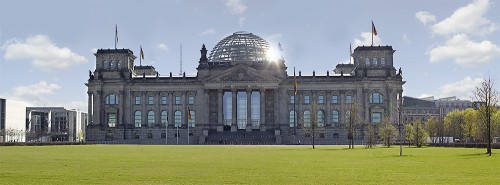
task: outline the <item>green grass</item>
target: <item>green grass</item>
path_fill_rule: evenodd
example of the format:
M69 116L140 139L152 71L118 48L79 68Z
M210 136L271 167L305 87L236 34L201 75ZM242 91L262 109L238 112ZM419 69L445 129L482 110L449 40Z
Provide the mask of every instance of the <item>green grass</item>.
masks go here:
M500 150L493 150L493 156L484 155L485 149L446 148L403 148L403 156L399 156L399 147L366 149L362 145L351 151L344 146L319 146L313 151L310 146L177 146L145 145L84 145L80 146L18 146L0 147L0 184L498 184L500 180Z

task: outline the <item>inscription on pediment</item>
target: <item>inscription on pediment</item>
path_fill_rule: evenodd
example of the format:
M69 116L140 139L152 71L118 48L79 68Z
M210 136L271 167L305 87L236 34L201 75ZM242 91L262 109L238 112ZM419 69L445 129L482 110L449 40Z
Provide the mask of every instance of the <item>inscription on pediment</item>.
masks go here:
M220 77L220 80L225 81L262 81L269 80L257 74L248 70L241 68L229 74Z

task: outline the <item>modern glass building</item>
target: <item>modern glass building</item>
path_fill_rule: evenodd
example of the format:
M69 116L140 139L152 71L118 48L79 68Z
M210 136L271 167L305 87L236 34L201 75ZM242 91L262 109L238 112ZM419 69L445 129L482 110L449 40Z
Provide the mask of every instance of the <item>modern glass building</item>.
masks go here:
M357 122L352 134L357 143L363 142L368 124L379 124L385 119L397 124L403 83L401 69L398 73L394 66L393 55L394 51L391 46L359 46L353 52L354 64L338 64L331 75L329 70L326 75L318 76L314 73L309 76L288 74L284 59L273 60L270 56L269 42L254 34L245 32L236 32L217 43L209 55L205 45L201 47L196 76L160 76L153 66L136 66L134 62L136 58L130 49L99 49L96 54L96 67L94 71L89 71L88 90L89 124L86 129L87 141L125 143L162 144L293 144L310 142L310 128L315 128L318 133L317 144L346 144L352 119Z

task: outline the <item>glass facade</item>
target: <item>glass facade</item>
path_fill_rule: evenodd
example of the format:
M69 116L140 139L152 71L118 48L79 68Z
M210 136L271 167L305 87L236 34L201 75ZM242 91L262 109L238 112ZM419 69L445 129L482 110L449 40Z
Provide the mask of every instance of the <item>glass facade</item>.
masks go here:
M245 92L237 92L237 123L238 129L245 129L245 128L247 124L247 93Z
M147 126L149 127L153 127L153 126L155 122L155 115L154 111L149 111L147 117Z
M310 127L311 125L311 116L310 111L306 110L305 112L304 110L303 123L304 127Z
M332 110L332 123L333 125L338 126L339 122L339 112L336 110Z
M225 91L223 95L223 115L224 123L222 124L230 126L232 123L232 93L229 91Z
M291 112L290 110L289 117L289 122L290 128L296 127L294 126L297 124L295 124L297 117L296 118L296 113L293 109Z
M164 126L168 125L168 116L167 111L162 111L161 116L161 122L162 126Z
M134 115L134 123L135 127L141 127L142 125L141 120L142 116L140 111L136 111Z
M260 126L260 96L261 96L259 91L253 91L251 95L251 123L254 129L258 129Z
M174 116L174 123L175 125L173 126L177 127L180 127L182 122L182 118L181 111L175 111Z

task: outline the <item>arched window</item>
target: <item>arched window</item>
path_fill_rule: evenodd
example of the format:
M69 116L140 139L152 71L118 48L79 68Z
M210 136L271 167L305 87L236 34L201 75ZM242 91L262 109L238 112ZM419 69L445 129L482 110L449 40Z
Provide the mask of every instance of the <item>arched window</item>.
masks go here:
M134 123L135 127L141 127L142 125L141 120L142 116L140 111L136 111L134 115Z
M385 60L385 58L383 56L381 59L381 65L386 65Z
M332 123L333 125L338 126L339 122L339 112L336 110L332 110Z
M289 117L289 124L291 125L288 125L292 128L296 126L295 121L296 123L297 116L296 118L296 113L293 109L291 112L290 110Z
M103 68L105 69L109 69L109 61L105 60L103 62Z
M175 125L173 126L177 127L180 127L182 122L182 118L181 111L175 111L174 116L174 123Z
M350 123L351 113L351 111L350 110L346 110L345 115L345 123L346 125Z
M116 65L116 61L112 60L110 63L110 69L115 69Z
M155 122L155 115L154 111L149 111L147 117L147 126L149 127L153 127L153 126Z
M373 63L374 65L378 65L378 62L376 57L373 58Z
M194 111L190 110L188 114L188 123L190 127L195 127L195 118L196 116Z
M369 58L365 58L365 65L368 65L366 66L370 65L370 62Z
M311 125L311 116L310 111L306 110L307 111L304 111L303 121L304 127L310 127Z
M106 96L105 100L105 104L111 105L115 105L118 104L118 99L116 95L114 94L110 94Z
M161 114L161 122L162 126L167 126L168 124L168 116L167 111L162 111Z
M117 64L117 69L121 69L122 67L122 61L118 61Z
M320 128L325 126L325 121L324 117L325 119L324 112L321 110L320 109L317 113L317 127L321 127Z
M369 98L369 102L375 104L379 104L383 103L383 96L379 93L375 92L375 93L370 94Z

